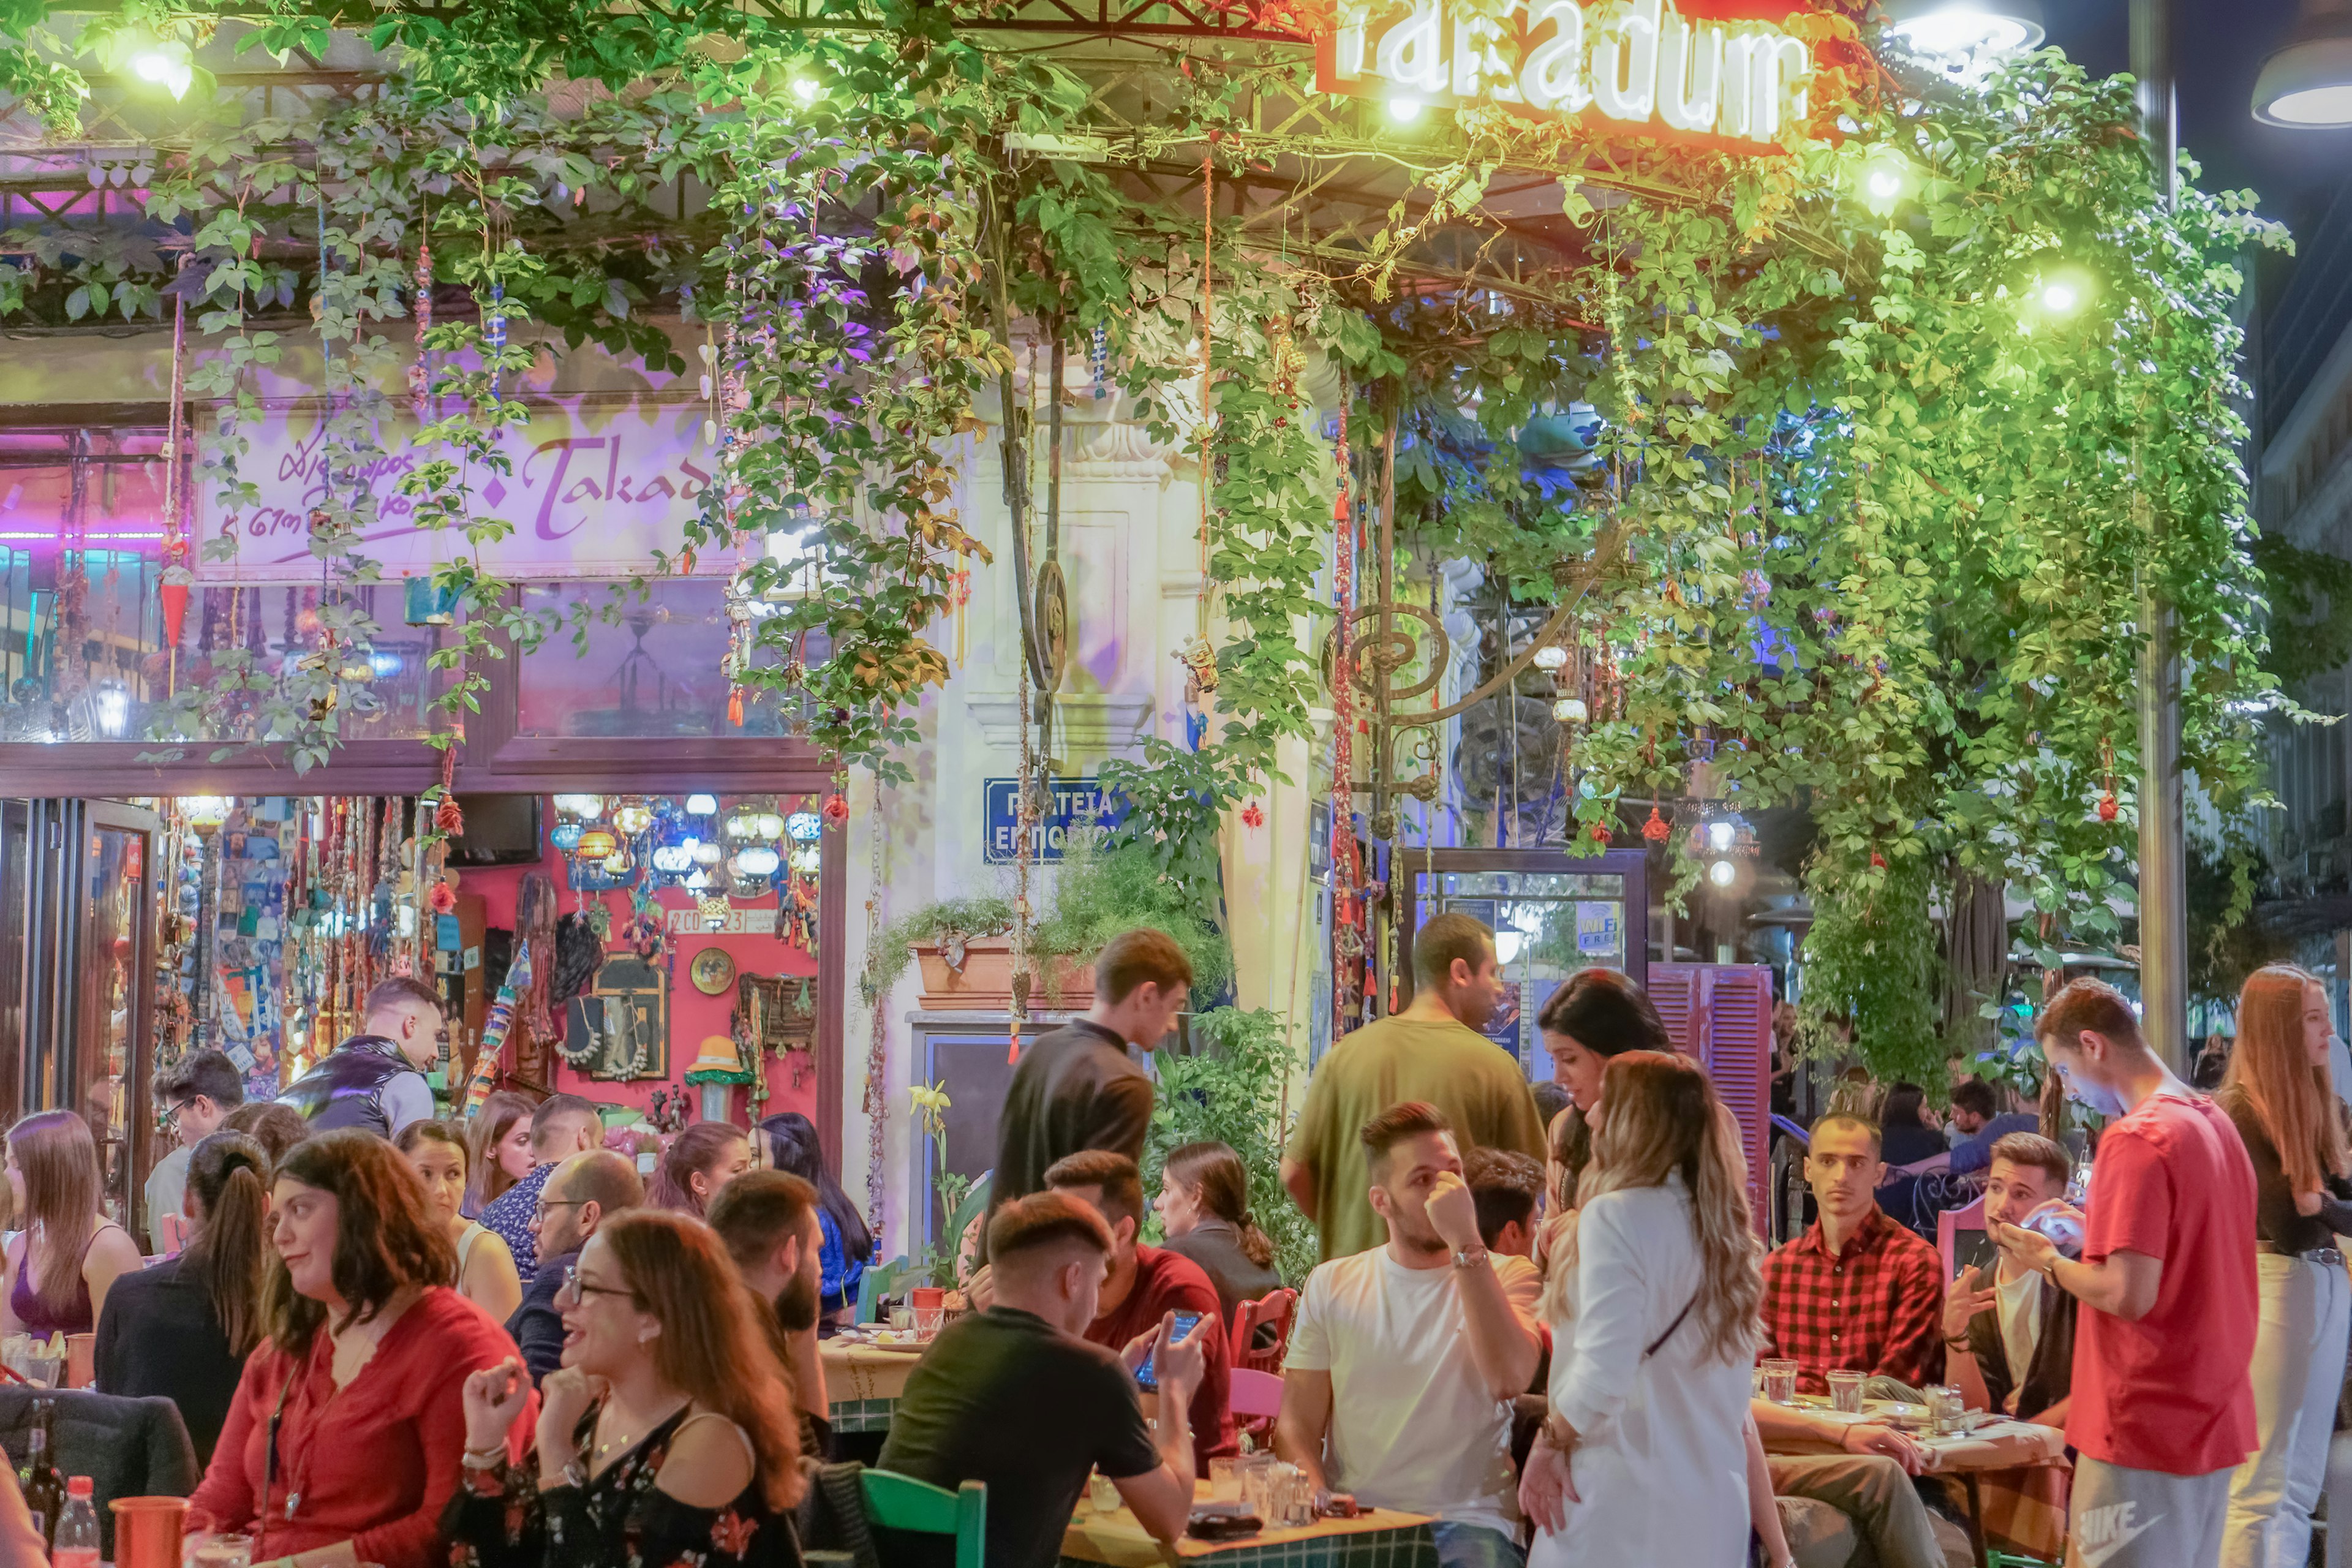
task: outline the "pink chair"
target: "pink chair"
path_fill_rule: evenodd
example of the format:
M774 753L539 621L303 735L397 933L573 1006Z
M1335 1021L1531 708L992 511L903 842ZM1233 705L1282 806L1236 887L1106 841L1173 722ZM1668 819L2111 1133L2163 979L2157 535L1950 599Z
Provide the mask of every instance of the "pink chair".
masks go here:
M1278 1415L1284 1386L1281 1375L1236 1366L1229 1370L1229 1406L1238 1430L1247 1430L1262 1437L1271 1432L1275 1417Z
M1956 1278L1959 1268L1959 1235L1965 1231L1984 1232L1986 1228L1983 1196L1979 1195L1976 1200L1962 1208L1943 1210L1938 1215L1938 1248L1947 1282Z

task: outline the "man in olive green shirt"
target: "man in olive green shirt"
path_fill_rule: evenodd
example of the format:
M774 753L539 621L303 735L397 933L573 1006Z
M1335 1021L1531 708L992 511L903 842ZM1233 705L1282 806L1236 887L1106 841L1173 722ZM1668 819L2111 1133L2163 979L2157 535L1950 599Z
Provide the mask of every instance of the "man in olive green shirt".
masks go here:
M1349 1256L1385 1244L1385 1228L1370 1205L1370 1178L1360 1134L1366 1122L1400 1101L1424 1101L1444 1110L1467 1154L1473 1146L1508 1150L1543 1160L1545 1141L1529 1085L1514 1057L1478 1032L1500 1001L1501 986L1491 930L1471 916L1449 912L1434 917L1416 933L1412 948L1417 993L1404 1012L1372 1023L1340 1040L1316 1068L1282 1168L1284 1184L1319 1232L1323 1260Z

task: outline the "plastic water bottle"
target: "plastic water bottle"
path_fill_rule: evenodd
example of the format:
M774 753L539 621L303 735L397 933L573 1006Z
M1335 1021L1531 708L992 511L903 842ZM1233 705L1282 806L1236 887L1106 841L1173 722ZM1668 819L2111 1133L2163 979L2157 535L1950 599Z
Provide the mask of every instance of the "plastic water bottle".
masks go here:
M94 1505L93 1479L85 1476L69 1477L67 1487L68 1499L57 1526L51 1557L52 1568L96 1568L100 1560L100 1526Z

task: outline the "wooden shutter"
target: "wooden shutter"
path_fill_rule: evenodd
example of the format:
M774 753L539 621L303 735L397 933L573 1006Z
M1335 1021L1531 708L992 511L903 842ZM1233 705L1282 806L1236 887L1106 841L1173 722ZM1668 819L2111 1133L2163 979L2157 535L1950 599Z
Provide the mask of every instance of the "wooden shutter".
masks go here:
M1709 1076L1740 1126L1742 1152L1747 1161L1752 1221L1759 1236L1768 1235L1769 1221L1769 1095L1772 994L1770 972L1763 966L1654 963L1648 971L1648 992L1676 1049L1694 1058Z

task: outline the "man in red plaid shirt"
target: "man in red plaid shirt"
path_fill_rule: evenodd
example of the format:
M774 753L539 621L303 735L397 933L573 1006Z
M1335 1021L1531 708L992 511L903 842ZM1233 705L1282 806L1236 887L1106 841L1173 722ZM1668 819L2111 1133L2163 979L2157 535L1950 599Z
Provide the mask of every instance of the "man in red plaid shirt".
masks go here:
M1801 1391L1825 1393L1827 1371L1843 1368L1893 1377L1916 1388L1941 1381L1945 1358L1939 1328L1944 1293L1940 1256L1933 1247L1882 1213L1874 1195L1885 1170L1879 1128L1857 1116L1832 1112L1814 1123L1805 1163L1806 1177L1817 1201L1818 1220L1804 1235L1772 1252L1763 1263L1765 1341L1762 1356L1797 1360Z

